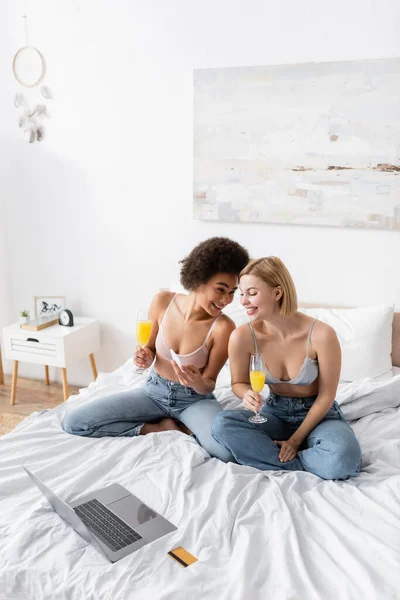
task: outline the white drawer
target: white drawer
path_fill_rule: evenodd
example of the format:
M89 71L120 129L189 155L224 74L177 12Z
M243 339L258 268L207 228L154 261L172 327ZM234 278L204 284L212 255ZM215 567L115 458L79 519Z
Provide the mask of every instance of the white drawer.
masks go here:
M5 327L2 329L4 355L6 359L65 368L71 364L97 351L100 345L100 329L99 322L93 319L76 317L74 327L64 327L57 324L39 331L23 330L18 322Z
M44 336L38 332L20 331L16 332L10 332L4 336L4 343L5 357L14 360L57 366L62 364L63 360L63 347L61 338Z

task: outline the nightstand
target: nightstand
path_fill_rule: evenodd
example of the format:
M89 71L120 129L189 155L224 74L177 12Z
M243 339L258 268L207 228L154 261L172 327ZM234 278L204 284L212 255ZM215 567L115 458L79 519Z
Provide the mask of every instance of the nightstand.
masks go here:
M30 331L21 329L18 322L3 328L3 347L4 357L14 361L11 395L11 406L15 403L19 361L45 365L45 374L46 384L50 384L48 366L61 367L64 399L67 400L68 396L67 367L85 356L89 356L94 378L96 379L97 373L94 354L100 347L100 325L97 320L81 317L74 317L74 327L61 326L57 324L38 331Z

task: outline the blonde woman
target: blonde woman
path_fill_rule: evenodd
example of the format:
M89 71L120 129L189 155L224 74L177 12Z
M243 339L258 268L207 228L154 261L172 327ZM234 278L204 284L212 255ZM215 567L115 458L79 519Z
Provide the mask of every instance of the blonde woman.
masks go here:
M359 443L335 400L341 367L341 350L335 331L329 326L298 311L296 290L292 278L282 261L276 257L268 257L250 261L240 274L241 301L251 322L234 330L230 338L229 349L233 391L243 402L246 410L225 411L217 414L213 426L213 436L231 452L237 462L264 470L308 471L326 479L345 479L358 474L361 466L361 453ZM252 391L249 378L250 355L261 352L266 366L266 380L271 392L263 405L261 395ZM259 410L268 420L262 424L249 423L249 415Z

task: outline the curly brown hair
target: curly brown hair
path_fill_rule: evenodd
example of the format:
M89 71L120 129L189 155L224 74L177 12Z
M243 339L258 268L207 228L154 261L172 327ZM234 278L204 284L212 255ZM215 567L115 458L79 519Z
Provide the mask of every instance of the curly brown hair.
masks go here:
M210 278L219 273L239 274L249 261L249 255L246 249L238 243L226 237L212 237L200 243L190 252L188 256L181 260L182 266L180 274L180 280L182 285L186 290L191 291L195 290L198 286L207 282Z

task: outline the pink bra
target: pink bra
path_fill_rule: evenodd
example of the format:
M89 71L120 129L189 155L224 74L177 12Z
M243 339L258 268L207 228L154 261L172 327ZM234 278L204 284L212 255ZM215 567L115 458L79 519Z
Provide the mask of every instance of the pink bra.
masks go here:
M194 351L188 354L177 354L181 361L182 365L186 366L190 364L196 366L199 370L205 367L208 361L209 351L207 347L207 343L215 324L220 315L215 320L210 329L202 345ZM176 295L175 293L163 316L163 318L159 326L159 331L155 343L156 352L167 360L173 360L169 346L166 342L163 332L163 324L170 308L175 299Z

